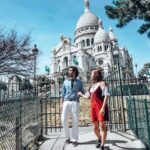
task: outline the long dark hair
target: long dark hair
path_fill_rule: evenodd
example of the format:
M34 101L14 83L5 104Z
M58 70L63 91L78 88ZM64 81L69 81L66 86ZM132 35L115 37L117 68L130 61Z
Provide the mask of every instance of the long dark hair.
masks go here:
M102 70L100 69L95 70L93 71L94 75L93 79L93 83L95 83L99 82L103 80Z

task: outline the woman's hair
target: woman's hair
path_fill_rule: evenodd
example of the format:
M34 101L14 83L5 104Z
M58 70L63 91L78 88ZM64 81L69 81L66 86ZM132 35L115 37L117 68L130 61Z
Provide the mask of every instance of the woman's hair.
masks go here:
M93 82L96 83L100 81L102 81L103 77L102 74L102 70L98 69L91 72L93 72L94 73L93 78Z
M71 68L73 71L74 73L75 71L75 76L76 78L79 74L79 72L77 68L78 67L73 66L70 66L69 69Z

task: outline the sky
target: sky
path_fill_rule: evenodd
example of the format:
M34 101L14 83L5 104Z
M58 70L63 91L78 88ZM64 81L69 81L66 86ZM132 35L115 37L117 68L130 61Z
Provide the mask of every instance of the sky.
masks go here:
M14 28L18 31L19 35L25 34L27 33L31 33L31 48L35 43L40 51L40 54L38 58L37 65L38 63L37 70L37 74L45 74L45 66L50 66L50 55L51 49L57 45L60 41L60 34L71 38L73 43L74 38L74 34L76 25L79 18L84 12L84 0L0 0L0 24L8 31L13 28ZM112 1L110 0L90 0L90 10L98 17L102 19L104 28L108 33L110 25L112 27L115 34L118 40L120 47L126 47L133 59L133 65L137 64L137 70L135 68L135 73L142 68L144 63L150 62L150 39L148 39L146 34L140 35L137 31L139 27L142 23L141 21L133 21L125 27L120 29L116 27L117 20L111 20L106 16L104 6L106 5L110 5Z

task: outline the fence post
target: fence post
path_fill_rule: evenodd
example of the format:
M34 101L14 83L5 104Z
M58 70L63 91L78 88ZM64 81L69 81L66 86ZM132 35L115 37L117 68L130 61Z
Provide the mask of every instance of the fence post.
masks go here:
M20 141L19 143L20 139L20 125L19 121L20 123L19 119L20 120L18 116L16 118L16 142L15 140L16 146L16 150L19 150L20 148Z
M109 117L110 115L109 122L109 126L108 126L110 131L112 131L112 111L109 111ZM111 106L110 99L109 100L109 106Z
M38 141L43 141L44 140L43 135L43 99L42 98L38 98L37 96L37 100L39 101L39 106L40 110L38 111L41 112L37 114L39 114L38 119L40 121L39 125L40 124L39 128L41 129L39 129L40 133L38 137ZM38 97L38 94L37 95Z
M16 117L16 142L15 140L16 144L16 150L22 150L22 137L21 133L22 123L22 99L21 99L17 102L19 102L19 109L18 107L19 111L18 109L18 115Z
M129 126L131 130L132 128L132 127L131 124L132 126L131 120L132 122L131 115L132 114L131 111L132 111L131 106L131 99L129 98L127 98L127 113L128 117L127 115L128 119L128 128Z
M147 138L148 142L148 146L150 147L150 128L149 119L148 106L147 99L144 99L145 111L146 118L145 116L146 120L146 124L148 135L148 140Z
M40 110L41 108L40 114L41 112L40 117L40 119L41 123L40 121L41 126L40 129L41 127L40 131L40 135L43 136L43 99L41 97L39 101L40 101L40 108L41 106Z
M47 136L48 132L48 129L47 131L48 125L48 109L47 111L48 103L48 98L47 95L45 100L44 98L45 104L45 115L44 113L45 117L45 133ZM51 90L51 89L50 88L50 90Z
M126 133L126 127L125 118L124 107L123 94L122 88L121 75L119 61L118 63L118 69L119 73L118 71L119 75L119 81L121 93L121 102L122 110L122 114L123 116L122 115L123 119L123 129Z
M138 138L139 137L138 130L137 115L136 112L137 109L136 108L135 99L133 97L132 101L133 101L134 110L133 108L135 120L135 129L136 127L135 131Z

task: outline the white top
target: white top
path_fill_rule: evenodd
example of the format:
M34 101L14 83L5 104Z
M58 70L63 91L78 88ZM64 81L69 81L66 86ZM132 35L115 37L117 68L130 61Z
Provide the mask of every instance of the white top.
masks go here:
M102 96L110 96L110 93L108 91L108 87L106 86L102 86L101 88L102 92ZM97 86L93 85L90 90L90 91L89 93L89 91L84 94L89 97L90 97L90 92L93 93L98 87L100 85Z

